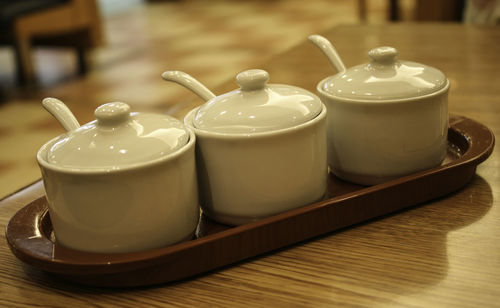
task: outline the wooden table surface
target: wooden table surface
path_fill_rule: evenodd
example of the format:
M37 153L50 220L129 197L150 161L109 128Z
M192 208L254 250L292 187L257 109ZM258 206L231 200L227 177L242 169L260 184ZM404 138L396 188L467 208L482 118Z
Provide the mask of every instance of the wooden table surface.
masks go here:
M495 149L490 158L480 165L471 183L461 190L443 198L410 209L302 243L183 281L151 287L120 290L78 286L24 265L14 257L7 246L3 232L0 242L0 306L62 306L66 307L119 305L128 306L241 306L356 306L483 307L500 305L500 151ZM379 26L357 25L337 27L323 34L335 45L347 67L367 62L367 53L371 48L384 45L395 46L399 52L399 58L427 64L441 69L451 81L449 100L450 113L466 116L483 123L500 137L500 28L474 28L451 24L397 24ZM292 84L314 91L316 82L335 72L319 50L304 38L303 43L268 61L261 67L270 73L270 82ZM0 201L0 227L4 230L11 216L20 208L44 193L39 182ZM236 87L235 81L229 81L214 91L219 94ZM200 101L186 103L175 115L181 116Z

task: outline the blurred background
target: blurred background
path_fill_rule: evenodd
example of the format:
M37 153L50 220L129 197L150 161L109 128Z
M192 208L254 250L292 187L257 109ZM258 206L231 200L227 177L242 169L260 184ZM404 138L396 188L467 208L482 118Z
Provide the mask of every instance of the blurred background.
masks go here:
M341 24L433 21L438 22L460 22L485 25L497 25L500 14L500 0L398 0L210 0L4 0L0 0L0 195L1 198L41 178L35 157L36 152L43 143L65 131L40 105L44 97L57 97L67 104L82 124L91 121L96 106L113 101L125 101L136 111L151 111L165 113L181 118L187 112L185 103L197 98L183 87L162 81L160 74L166 70L181 70L190 74L210 88L232 79L238 72L253 68L302 41L310 34L319 33Z

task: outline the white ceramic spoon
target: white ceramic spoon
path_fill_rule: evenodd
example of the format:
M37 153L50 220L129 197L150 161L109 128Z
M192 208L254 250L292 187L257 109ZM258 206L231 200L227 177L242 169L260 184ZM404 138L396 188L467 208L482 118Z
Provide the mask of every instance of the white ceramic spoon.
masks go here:
M189 89L202 98L204 101L208 101L216 96L211 91L198 81L194 78L188 74L180 71L166 71L162 74L162 78L167 81L175 82Z
M71 131L75 130L81 126L73 114L65 104L61 101L55 98L45 98L42 102L43 107L58 120L59 123L63 126L66 131Z
M333 45L325 37L318 35L312 35L308 37L310 41L320 48L337 71L338 73L342 73L346 71L345 65L343 63L341 59Z

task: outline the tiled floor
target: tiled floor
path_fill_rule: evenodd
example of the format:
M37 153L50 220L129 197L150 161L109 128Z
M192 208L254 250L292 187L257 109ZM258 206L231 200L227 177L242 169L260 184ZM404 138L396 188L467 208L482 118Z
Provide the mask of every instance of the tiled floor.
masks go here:
M103 19L107 43L92 53L93 68L85 78L72 78L74 70L73 55L67 51L49 50L40 50L35 53L40 89L30 90L13 88L13 71L12 56L8 49L0 49L0 82L10 98L6 103L0 104L0 198L38 179L40 175L35 157L36 152L43 143L64 131L41 107L40 102L43 97L50 96L57 97L66 102L82 124L91 120L95 106L112 101L125 101L138 111L148 110L170 113L179 117L183 116L182 102L193 99L194 95L180 86L162 81L160 75L164 70L173 69L188 72L210 88L230 79L242 70L257 67L259 63L305 39L308 35L319 32L339 24L358 22L355 0L276 0L272 1L258 0L180 0L146 4ZM385 1L370 1L369 22L383 22L385 18Z

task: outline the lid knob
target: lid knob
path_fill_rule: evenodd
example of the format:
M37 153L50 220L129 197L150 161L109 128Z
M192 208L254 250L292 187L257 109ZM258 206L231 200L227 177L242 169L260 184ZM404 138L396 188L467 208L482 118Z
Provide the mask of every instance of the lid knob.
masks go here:
M100 106L95 110L94 114L97 120L99 125L115 125L124 122L129 118L130 114L130 106L122 102L112 102Z
M266 84L269 79L269 75L266 71L258 69L253 69L251 70L243 71L236 76L237 83L241 88L242 90L247 91L257 90L265 88Z
M394 63L397 55L397 51L395 48L391 47L383 46L385 47L380 47L370 50L368 54L372 63L385 64L389 64Z

